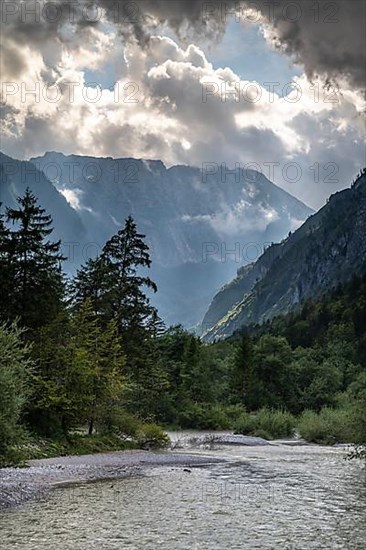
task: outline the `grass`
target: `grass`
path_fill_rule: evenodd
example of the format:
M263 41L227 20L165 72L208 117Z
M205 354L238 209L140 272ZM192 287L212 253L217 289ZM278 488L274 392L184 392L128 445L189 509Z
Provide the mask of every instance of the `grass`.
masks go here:
M17 448L17 453L22 462L33 459L50 458L61 456L91 454L123 450L134 449L138 448L137 443L130 441L124 441L120 438L114 435L84 435L74 434L66 438L50 438L30 437L29 440Z

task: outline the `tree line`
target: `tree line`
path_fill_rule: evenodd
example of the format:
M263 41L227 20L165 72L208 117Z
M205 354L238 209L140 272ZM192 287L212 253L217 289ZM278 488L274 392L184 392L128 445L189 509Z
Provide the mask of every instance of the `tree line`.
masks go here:
M156 284L147 276L151 261L147 244L132 218L127 218L124 227L107 241L100 254L83 265L72 279L67 279L62 269L61 243L52 240L52 219L38 203L37 199L28 188L14 209L7 208L0 217L0 450L0 458L8 456L25 436L69 439L78 429L90 434L116 434L120 437L137 437L143 425L146 438L166 441L154 422L165 426L208 429L231 428L256 432L252 416L262 411L264 420L269 410L298 416L309 410L319 415L323 409L352 409L352 423L358 427L353 438L359 442L366 441L365 415L366 403L366 277L356 277L347 285L339 287L316 301L308 301L299 312L279 317L260 326L248 327L227 340L208 345L179 325L166 328L146 295L147 289L157 292Z

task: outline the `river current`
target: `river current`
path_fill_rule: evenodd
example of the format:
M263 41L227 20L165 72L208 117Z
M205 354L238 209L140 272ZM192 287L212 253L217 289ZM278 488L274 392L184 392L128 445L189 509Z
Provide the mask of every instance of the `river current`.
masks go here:
M229 446L184 449L180 451L224 458L225 462L191 468L175 467L153 467L142 477L83 484L55 489L46 501L29 503L22 507L0 514L0 549L5 550L193 550L277 549L281 550L334 549L366 549L366 482L364 465L360 462L345 460L347 454L344 449L310 445L298 446L278 443L259 447Z

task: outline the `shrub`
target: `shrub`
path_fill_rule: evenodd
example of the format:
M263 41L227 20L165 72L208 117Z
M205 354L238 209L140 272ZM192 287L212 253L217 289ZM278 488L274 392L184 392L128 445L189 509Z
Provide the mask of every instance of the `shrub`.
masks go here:
M305 440L310 442L326 444L343 443L347 443L351 442L354 436L354 415L350 408L342 409L323 408L319 413L307 410L303 412L297 427L300 434Z
M117 433L122 437L126 437L135 438L141 426L141 421L137 417L130 413L120 408L115 407L112 411L106 424L102 426L102 432L109 433Z
M256 419L255 415L244 412L240 416L234 424L234 432L239 434L248 435L253 433L257 426Z
M295 417L291 413L280 410L271 410L264 408L259 411L257 415L258 428L270 434L271 439L291 436L293 435L296 422Z
M24 436L24 431L20 423L21 415L29 393L31 370L31 364L29 360L29 353L30 349L22 343L21 338L22 331L14 324L10 326L0 325L0 462L3 464L17 461L18 459L16 447L19 443L20 439Z
M263 408L254 414L244 413L240 416L234 426L235 433L237 433L262 437L266 439L272 439L291 436L293 434L296 421L293 415L285 411Z
M181 413L179 417L179 425L184 428L189 428L205 430L209 429L213 430L226 429L230 429L233 424L232 418L237 416L239 410L242 411L242 407L232 406L226 407L219 404L206 404L190 403Z
M136 435L138 445L144 448L164 448L170 445L170 440L167 434L161 427L155 424L151 423L152 424L142 424L139 429Z

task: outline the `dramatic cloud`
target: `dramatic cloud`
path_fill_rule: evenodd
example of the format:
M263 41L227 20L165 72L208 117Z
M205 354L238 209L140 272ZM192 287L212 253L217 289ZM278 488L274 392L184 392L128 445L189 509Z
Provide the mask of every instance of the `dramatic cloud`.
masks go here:
M272 3L267 0L231 0L207 2L202 0L136 0L132 2L122 2L115 0L100 0L92 2L85 0L70 1L58 0L29 0L16 2L5 0L2 4L2 29L5 55L15 45L51 46L56 41L72 46L76 37L85 39L91 28L109 23L115 27L125 39L133 35L141 46L148 47L151 35L162 25L167 25L182 39L204 38L208 41L218 39L223 32L230 17L235 17L238 22L263 23L266 27L266 38L275 46L294 58L296 62L303 64L309 79L321 74L331 80L346 76L352 84L360 88L365 88L366 43L364 28L366 5L364 1L335 0L331 2L311 2L307 0L278 0ZM21 71L22 60L14 54L14 63L8 63L8 70Z
M313 11L318 3L278 1L271 5L261 0L255 2L139 1L126 3L109 1L52 2L55 12L42 10L48 2L2 2L2 56L3 82L0 106L3 133L2 146L7 153L17 157L31 157L51 149L69 153L120 157L159 158L169 165L177 163L201 166L205 163L225 163L225 169L241 169L247 166L261 171L269 178L315 207L320 206L331 192L347 185L364 160L364 101L361 93L364 35L361 31L363 2L346 2L340 1L329 3L338 8L336 15L324 10L324 3L319 3L319 13ZM235 18L245 33L245 24L258 25L268 42L304 66L304 75L294 78L285 91L275 86L270 90L255 82L250 82L228 67L214 67L210 62L204 44L220 38L229 17ZM36 20L21 7L26 5L28 10L37 7ZM94 80L101 83L101 87L90 84ZM239 217L230 214L228 220ZM337 87L331 83L336 77Z

